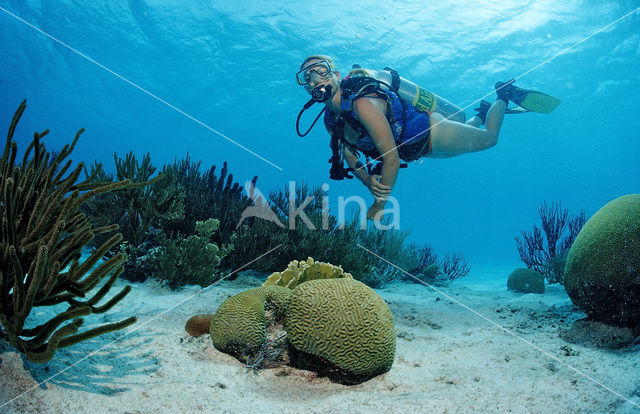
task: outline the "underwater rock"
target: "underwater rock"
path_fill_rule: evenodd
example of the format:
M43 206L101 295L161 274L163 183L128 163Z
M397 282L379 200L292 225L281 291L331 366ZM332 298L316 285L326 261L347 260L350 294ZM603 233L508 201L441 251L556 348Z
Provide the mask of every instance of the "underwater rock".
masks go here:
M640 322L640 194L630 194L618 198L608 203L595 213L586 223L576 238L569 252L564 275L564 285L572 302L584 310L589 317L596 321L618 326L637 327Z
M196 315L190 318L185 325L185 329L189 335L197 337L210 332L210 325L214 314L202 314L200 315Z
M525 268L516 268L510 275L507 282L508 289L513 291L525 293L544 293L545 287L545 280L543 275L537 271Z
M560 337L568 342L592 347L612 349L618 349L628 347L634 344L636 337L631 329L623 327L618 327L609 325L599 322L585 320L583 319L575 322L570 329L560 333Z
M335 266L329 263L318 262L314 262L313 258L309 257L306 261L300 261L294 260L290 262L287 268L281 272L275 272L269 276L263 285L274 285L287 287L291 289L306 281L322 279L347 278L352 279L352 275L343 271L342 266Z
M289 346L289 355L292 365L317 372L322 376L328 376L331 380L347 384L357 384L390 370L394 360L396 342L393 316L386 302L370 288L364 284L349 278L308 281L299 285L293 290L288 304L285 325Z

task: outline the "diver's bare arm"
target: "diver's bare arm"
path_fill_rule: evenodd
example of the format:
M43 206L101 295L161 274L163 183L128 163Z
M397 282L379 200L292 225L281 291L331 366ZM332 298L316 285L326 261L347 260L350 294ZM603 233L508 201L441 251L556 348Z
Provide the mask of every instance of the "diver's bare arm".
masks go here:
M355 102L355 109L359 120L364 125L372 139L379 153L382 154L383 161L382 176L381 184L389 188L383 192L387 197L397 178L400 161L394 138L388 121L385 115L386 107L386 103L383 99L366 97L360 99Z
M382 177L379 175L369 175L367 170L360 160L350 151L346 148L344 149L345 159L354 172L354 174L372 194L376 198L376 202L384 202L391 190L391 187L383 184L378 180Z
M354 155L348 148L344 148L344 157L347 162L349 166L353 171L353 173L363 184L367 185L368 179L369 181L369 176L366 168L359 158Z

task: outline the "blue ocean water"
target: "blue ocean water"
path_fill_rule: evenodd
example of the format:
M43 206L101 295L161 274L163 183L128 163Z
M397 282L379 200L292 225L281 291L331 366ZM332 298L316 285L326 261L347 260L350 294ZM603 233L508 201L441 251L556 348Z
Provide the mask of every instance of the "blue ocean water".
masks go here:
M573 212L584 210L588 217L608 201L624 194L640 192L640 118L636 114L640 93L640 3L636 0L604 1L410 1L367 2L245 1L87 1L1 0L0 5L0 131L5 134L11 116L24 97L29 104L15 138L23 149L34 131L52 130L46 141L51 150L69 142L80 127L86 128L74 154L74 160L90 163L96 160L113 169L113 152L122 156L130 150L140 156L148 151L157 168L189 154L206 168L227 161L237 183L259 176L258 187L265 194L284 187L291 180L317 186L328 182L331 207L335 209L338 197L361 196L372 202L369 192L356 181L331 182L328 177L328 133L319 125L303 140L295 134L295 116L309 97L293 79L302 58L315 52L332 55L343 74L355 63L372 68L393 67L403 76L467 109L469 117L476 101L493 91L493 83L522 75L517 85L538 89L560 98L564 102L551 114L508 115L505 120L498 145L490 150L443 160L428 159L401 171L393 195L399 200L401 229L411 229L411 241L430 242L438 252L463 251L473 265L519 262L513 237L538 222L537 209L541 201L560 201Z

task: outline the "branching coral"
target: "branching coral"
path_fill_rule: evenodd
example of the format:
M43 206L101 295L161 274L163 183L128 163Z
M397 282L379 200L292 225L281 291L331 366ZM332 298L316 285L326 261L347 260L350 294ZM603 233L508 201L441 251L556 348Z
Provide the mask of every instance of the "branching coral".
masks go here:
M290 185L279 191L270 193L270 198L273 203L273 208L287 228L279 231L288 235L286 244L279 250L280 262L275 264L278 269L288 266L289 258L298 258L303 259L312 255L318 261L338 260L336 255L346 254L348 250L352 250L355 239L351 240L351 243L345 244L343 238L344 234L340 229L335 217L330 215L325 201L327 196L326 191L319 187L309 188L305 183L296 186L293 193Z
M586 221L585 213L581 211L578 215L570 216L568 210L562 208L561 203L555 202L548 206L546 202L542 202L538 208L538 212L541 219L541 228L534 224L532 232L521 231L522 238L516 237L516 244L521 260L527 267L543 274L549 283L562 283L565 262L568 251Z
M418 258L417 267L409 272L416 278L424 282L438 286L447 286L454 280L467 276L470 272L470 265L463 252L453 253L447 253L440 259L429 243L421 245L414 244L410 247L412 254ZM416 282L414 278L404 277L406 279Z
M404 244L409 232L390 229L382 230L372 225L363 230L357 214L342 224L328 211L326 191L318 187L311 189L303 183L295 187L295 194L290 186L269 195L271 202L268 206L282 223L288 224L284 229L267 220L254 220L250 226L242 226L232 238L235 248L235 253L243 257L254 257L280 244L277 255L270 256L255 263L254 269L271 272L286 266L291 258L301 259L312 256L315 260L338 263L355 278L373 287L380 287L398 277L402 272L398 268L411 269L416 266L417 258ZM389 221L384 221L384 227L389 227ZM366 250L374 251L376 255L370 253ZM359 244L366 249L359 248Z
M333 221L329 222L326 229L321 225L322 209L321 200L323 193L319 188L310 191L305 184L296 187L296 193L291 195L289 187L269 195L271 202L265 206L272 210L280 223L285 224L284 229L273 222L252 217L245 220L232 237L232 241L236 250L234 256L246 261L246 257L255 257L279 245L278 254L262 258L253 265L256 270L272 272L287 266L292 257L303 259L309 256L311 252L323 259L325 254L333 247L338 246L337 240L332 240L330 236L337 227ZM308 201L302 210L302 214L291 216L291 208L294 210L306 201ZM292 224L288 221L292 218Z
M167 283L170 288L174 289L189 284L197 284L204 287L208 286L220 276L219 265L222 259L233 249L233 245L225 245L219 246L212 241L213 236L219 227L220 222L214 218L203 222L196 222L196 234L184 238L179 234L175 237L162 236L160 240L160 246L150 251L147 268L153 273L155 277Z
M124 240L120 249L128 255L123 277L132 281L145 281L147 270L144 262L148 249L157 244L158 229L167 228L171 222L181 221L184 217L184 189L177 183L175 170L166 166L161 173L152 178L156 169L151 163L150 155L146 154L140 163L131 151L123 160L114 154L117 180L131 180L131 185L113 192L102 194L87 202L83 209L91 218L93 224L99 226L114 222L119 224ZM91 174L95 182L113 182L113 176L105 173L100 165L92 166ZM105 241L106 237L97 237L92 244L97 245ZM113 256L115 250L108 253Z
M243 192L243 187L233 181L233 175L228 173L227 161L217 175L215 165L203 173L199 172L201 162L192 162L188 155L185 159L175 162L171 167L175 172L176 180L184 190L184 208L185 212L184 219L173 223L169 223L166 230L188 234L193 231L196 221L203 221L215 216L220 222L220 226L214 237L214 241L219 244L227 243L240 220L242 211L253 203ZM258 176L254 176L251 182L255 187Z
M233 175L228 173L227 162L223 163L221 170L217 174L215 165L203 173L200 172L201 162L192 162L188 155L184 160L176 161L169 167L165 167L165 172L171 169L174 173L176 182L184 191L184 217L180 220L165 223L162 229L168 234L180 234L184 236L192 234L197 221L204 221L212 217L219 219L219 227L212 237L211 242L221 246L239 241L235 233L243 211L253 203L243 192L243 187L233 181ZM220 266L227 269L235 269L247 263L247 257L255 257L243 250L236 254L226 256ZM240 237L247 244L243 246L249 250L256 240L245 240ZM258 177L254 175L251 185L255 186ZM257 255L265 252L261 250Z
M463 252L459 252L455 253L447 253L440 262L439 266L442 273L448 282L461 278L469 274L470 268L468 261L464 256Z
M354 221L341 225L334 216L330 214L325 202L327 195L325 191L318 187L310 189L306 184L295 185L295 193L289 185L276 192L272 192L269 197L271 202L268 206L286 228L282 228L270 221L258 219L247 219L232 237L235 248L235 255L240 258L255 257L279 245L278 254L266 257L255 263L254 268L261 271L272 272L287 266L291 258L303 259L312 255L316 260L344 263L343 267L355 275L371 270L367 253L354 248L358 242L359 232L358 223Z
M359 240L359 244L377 254L373 255L363 249L359 249L361 255L366 255L365 260L369 262L369 271L361 275L354 274L355 278L372 287L378 288L394 280L403 274L402 269L411 269L415 267L417 262L417 258L404 243L410 232L391 229L387 230L379 229L374 226L370 226L368 230L360 234ZM353 273L347 266L345 269ZM386 221L383 225L389 225ZM383 259L378 258L379 255Z
M0 213L2 218L0 242L0 322L11 344L33 362L45 362L51 359L58 348L69 346L101 334L123 328L135 322L134 317L78 333L83 321L82 317L107 311L129 294L130 286L126 287L102 305L98 304L107 294L122 271L125 256L119 253L93 268L108 250L121 240L121 234L113 235L82 262L81 249L97 235L116 230L117 224L93 228L86 216L79 211L80 206L94 196L125 187L131 183L127 180L106 184L92 184L93 177L83 182L76 182L83 169L82 163L70 171L72 160L66 161L84 129L78 132L71 145L67 145L55 156L48 152L40 141L48 132L36 133L33 140L24 153L21 163L16 163L17 146L13 139L16 126L26 107L24 100L12 119L0 165ZM57 305L67 303L68 308L44 323L29 329L24 325L34 307ZM106 282L88 298L84 297L106 278Z

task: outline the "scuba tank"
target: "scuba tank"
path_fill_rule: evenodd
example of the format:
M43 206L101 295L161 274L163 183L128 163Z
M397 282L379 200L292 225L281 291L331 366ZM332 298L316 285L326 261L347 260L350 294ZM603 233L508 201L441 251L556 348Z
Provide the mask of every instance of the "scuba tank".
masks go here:
M423 112L438 112L448 119L462 123L466 122L466 116L464 112L461 108L447 100L425 89L406 79L399 76L397 72L387 67L383 70L376 70L359 68L358 65L354 65L356 68L349 72L349 75L364 76L370 77L376 79L397 92L403 100L416 108L416 110Z

